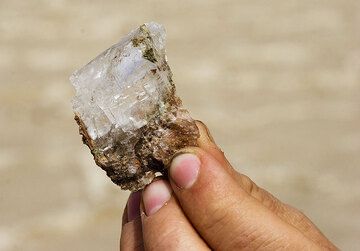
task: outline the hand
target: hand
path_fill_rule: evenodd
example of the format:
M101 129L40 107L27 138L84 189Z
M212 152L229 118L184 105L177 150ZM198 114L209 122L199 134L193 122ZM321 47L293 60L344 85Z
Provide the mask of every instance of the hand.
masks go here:
M304 214L280 201L269 193L258 186L246 176L235 171L212 139L205 125L197 121L201 136L198 141L199 147L186 148L172 160L169 172L169 182L162 179L154 181L142 191L131 194L124 212L120 244L120 250L224 250L253 250L257 249L266 250L276 250L280 249L295 250L338 250Z

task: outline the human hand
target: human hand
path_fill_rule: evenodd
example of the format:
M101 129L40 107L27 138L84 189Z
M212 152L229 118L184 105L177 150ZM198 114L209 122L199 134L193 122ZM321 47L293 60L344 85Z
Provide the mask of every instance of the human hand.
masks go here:
M156 180L141 191L131 194L123 215L123 222L120 243L120 250L224 250L276 250L280 249L291 250L338 250L303 213L283 203L266 191L259 187L246 176L235 171L225 157L221 150L217 147L204 124L197 122L201 136L198 141L199 147L186 148L172 160L169 172L169 182L164 180Z

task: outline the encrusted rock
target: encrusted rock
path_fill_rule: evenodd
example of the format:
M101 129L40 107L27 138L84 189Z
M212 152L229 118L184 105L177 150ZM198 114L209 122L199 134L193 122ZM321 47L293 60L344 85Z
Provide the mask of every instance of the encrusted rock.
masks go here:
M73 74L70 79L77 93L72 102L76 120L80 128L80 133L83 137L83 142L89 147L97 165L104 169L111 180L123 189L138 190L151 182L157 174L166 174L166 168L175 152L186 146L195 146L199 135L198 129L194 121L182 106L181 101L175 94L175 87L172 80L172 74L167 62L165 52L165 29L157 23L146 23L130 33L118 43L106 50L85 66Z

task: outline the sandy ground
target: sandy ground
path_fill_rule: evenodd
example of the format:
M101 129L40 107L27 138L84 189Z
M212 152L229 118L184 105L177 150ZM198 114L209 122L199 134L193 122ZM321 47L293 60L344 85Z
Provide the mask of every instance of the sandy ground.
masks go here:
M164 24L168 32L168 57L180 95L194 117L206 121L218 143L236 167L284 201L299 208L312 218L328 237L345 250L360 250L360 27L360 2L356 0L292 0L166 1L96 1L74 0L30 1L0 0L0 250L117 250L121 216L128 192L120 191L94 163L88 150L81 142L69 102L74 92L68 81L69 75L141 23L153 20Z

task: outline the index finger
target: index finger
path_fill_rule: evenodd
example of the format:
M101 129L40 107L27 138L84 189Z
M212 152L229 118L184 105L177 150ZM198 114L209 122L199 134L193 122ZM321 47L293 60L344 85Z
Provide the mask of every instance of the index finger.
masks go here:
M143 192L142 207L141 206L142 212L141 217L142 223L143 237L145 250L185 250L204 251L209 250L206 244L201 238L190 223L182 211L176 199L173 195L170 185L166 180L157 180L147 186Z

